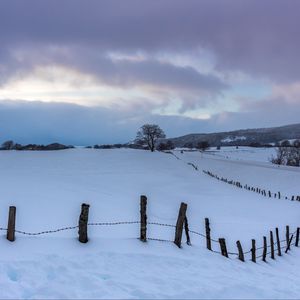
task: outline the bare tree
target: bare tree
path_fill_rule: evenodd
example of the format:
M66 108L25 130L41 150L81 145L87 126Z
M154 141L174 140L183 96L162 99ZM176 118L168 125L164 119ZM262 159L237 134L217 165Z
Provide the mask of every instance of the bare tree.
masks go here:
M135 142L138 143L146 144L151 151L152 153L155 149L155 145L157 140L161 138L165 138L166 136L164 132L158 125L154 124L146 124L141 127L137 133L136 139Z
M290 147L287 158L287 160L286 164L290 166L295 166L299 167L300 165L300 148L298 147Z
M280 145L280 146L275 149L276 153L276 155L271 157L271 161L273 164L282 165L286 165L287 163L287 159L289 151L289 147L284 147Z
M271 162L278 165L298 166L299 168L300 164L300 148L298 143L294 143L292 146L289 142L289 144L285 141L280 144L276 149L276 157L272 156L271 158Z

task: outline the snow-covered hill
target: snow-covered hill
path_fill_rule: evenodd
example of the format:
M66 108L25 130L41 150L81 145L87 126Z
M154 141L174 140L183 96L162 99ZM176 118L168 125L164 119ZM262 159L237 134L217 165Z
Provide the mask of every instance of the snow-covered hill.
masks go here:
M225 149L216 155L196 152L186 153L175 152L179 159L170 154L125 149L115 150L72 149L54 152L24 152L0 151L0 177L1 183L0 206L0 226L6 228L8 205L17 205L17 229L33 232L77 225L81 202L90 203L90 222L139 221L139 197L142 193L148 196L148 221L175 224L181 201L187 202L190 229L204 232L204 217L210 217L213 238L225 237L230 251L235 251L235 240L240 240L245 250L250 248L251 237L261 244L263 235L268 235L270 229L280 227L282 238L285 225L290 225L293 231L300 223L300 202L269 199L217 181L202 173L194 170L187 162L192 162L202 169L209 169L235 179L255 184L262 183L271 188L283 191L287 194L299 194L300 171L294 168L276 168L267 162L251 161L252 157L242 160L235 159L233 154L227 159ZM77 229L33 237L18 234L15 243L7 242L4 230L0 244L0 298L235 298L298 298L300 291L299 283L300 267L300 249L293 247L292 251L275 261L253 263L248 261L243 263L234 258L227 259L218 254L206 250L204 238L191 234L192 246L185 245L179 250L173 243L149 241L145 244L138 241L139 224L124 225L89 227L90 243L80 244L77 240ZM149 237L171 240L175 237L173 228L149 225ZM219 250L218 245L214 243L215 250Z

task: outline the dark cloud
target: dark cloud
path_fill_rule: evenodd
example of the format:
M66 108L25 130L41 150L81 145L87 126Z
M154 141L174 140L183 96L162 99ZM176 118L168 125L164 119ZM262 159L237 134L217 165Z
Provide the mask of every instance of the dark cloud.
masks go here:
M87 55L84 57L80 57L80 53L82 55L82 51L73 51L72 55L64 61L69 63L69 65L85 72L96 75L101 81L109 85L124 86L133 87L131 86L147 85L182 90L201 91L205 91L209 93L216 94L229 87L214 75L202 74L194 68L189 66L185 67L171 64L152 59L145 59L140 61L136 61L125 59L114 60L114 61L107 57L101 56L93 51L83 52Z
M298 56L300 49L300 42L299 38L300 31L299 20L300 2L291 0L247 0L243 1L233 0L219 1L215 0L199 1L142 1L135 0L121 1L98 1L62 0L40 1L36 0L20 1L11 0L0 2L0 39L1 45L9 45L14 48L21 44L33 44L37 49L41 45L63 45L74 46L83 45L103 51L107 50L133 50L160 51L165 50L188 51L199 46L205 47L213 51L217 57L217 65L220 70L236 69L272 78L278 80L290 80L299 79L300 71L300 63Z

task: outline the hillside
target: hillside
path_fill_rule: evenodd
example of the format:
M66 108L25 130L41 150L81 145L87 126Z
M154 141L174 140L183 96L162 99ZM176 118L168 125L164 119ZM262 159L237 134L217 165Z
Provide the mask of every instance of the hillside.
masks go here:
M284 238L284 228L288 223L293 231L299 224L300 202L267 198L217 181L201 172L202 168L209 169L223 176L282 192L288 196L299 192L300 168L274 166L267 162L251 161L246 150L238 154L239 161L235 158L233 150L229 158L208 153L204 155L198 152L185 153L175 152L179 159L170 154L125 149L113 150L72 149L53 152L28 152L6 151L0 152L1 167L0 171L1 191L0 227L6 228L8 205L17 205L17 229L29 232L36 232L77 225L81 202L90 203L90 222L114 222L139 220L139 197L143 194L148 195L148 222L175 224L180 203L184 200L188 205L187 215L191 231L204 232L204 217L210 217L213 238L225 237L229 251L236 251L235 241L240 240L245 250L250 249L252 237L261 245L262 235L268 235L271 228L280 227L280 235ZM149 240L146 244L139 241L139 224L89 226L89 242L83 245L78 242L76 229L35 236L16 234L16 241L12 243L7 241L2 230L0 266L1 298L90 298L190 298L298 298L300 293L299 283L300 271L300 249L293 247L289 253L273 261L268 257L268 264L258 260L257 264L250 262L248 255L244 264L235 257L225 258L206 249L203 237L191 233L192 246L184 245L180 250L173 244L174 228L162 226L148 225L148 236L169 241ZM187 162L193 162L201 170L196 172ZM214 243L212 248L219 252L219 245ZM256 156L267 156L259 151Z
M296 139L300 139L300 123L298 124L290 125L279 127L268 128L246 129L232 131L226 132L210 133L206 134L190 134L183 136L169 139L178 147L184 147L184 145L191 143L195 146L198 142L207 140L212 146L224 145L225 146L233 146L237 145L244 146L250 145L252 143L256 143L265 144L276 143L285 140Z

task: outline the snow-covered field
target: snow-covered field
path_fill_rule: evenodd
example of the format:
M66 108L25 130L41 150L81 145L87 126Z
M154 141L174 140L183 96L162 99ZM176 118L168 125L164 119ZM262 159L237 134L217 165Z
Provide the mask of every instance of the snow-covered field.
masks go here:
M249 250L252 237L256 239L259 247L262 243L262 235L269 235L269 230L279 227L283 238L285 225L290 225L293 232L300 223L300 202L266 198L215 180L200 171L205 169L248 184L259 184L264 187L290 194L299 194L300 169L288 167L279 168L268 163L271 149L225 149L205 154L197 152L175 152L179 160L170 154L133 150L103 150L81 149L47 152L24 152L0 151L0 178L1 182L0 203L0 226L6 228L8 205L17 206L17 229L32 232L55 229L60 227L77 225L81 202L90 203L90 222L139 221L139 196L144 193L148 198L148 221L175 224L181 201L188 203L188 217L190 229L204 232L204 217L210 217L213 238L225 237L230 251L235 251L235 240L240 240L245 250ZM5 231L0 231L2 238L0 242L0 298L201 298L300 298L300 249L293 247L289 253L273 261L253 263L249 261L242 263L233 256L229 259L206 250L204 238L191 234L192 246L183 245L179 250L173 243L153 241L142 243L138 240L139 224L124 225L89 227L90 243L80 244L77 240L77 229L33 237L17 234L15 243L8 242L5 238ZM172 240L174 236L173 228L152 225L147 232L150 237ZM199 167L199 173L186 163L192 162ZM218 245L213 243L214 250L219 250Z

